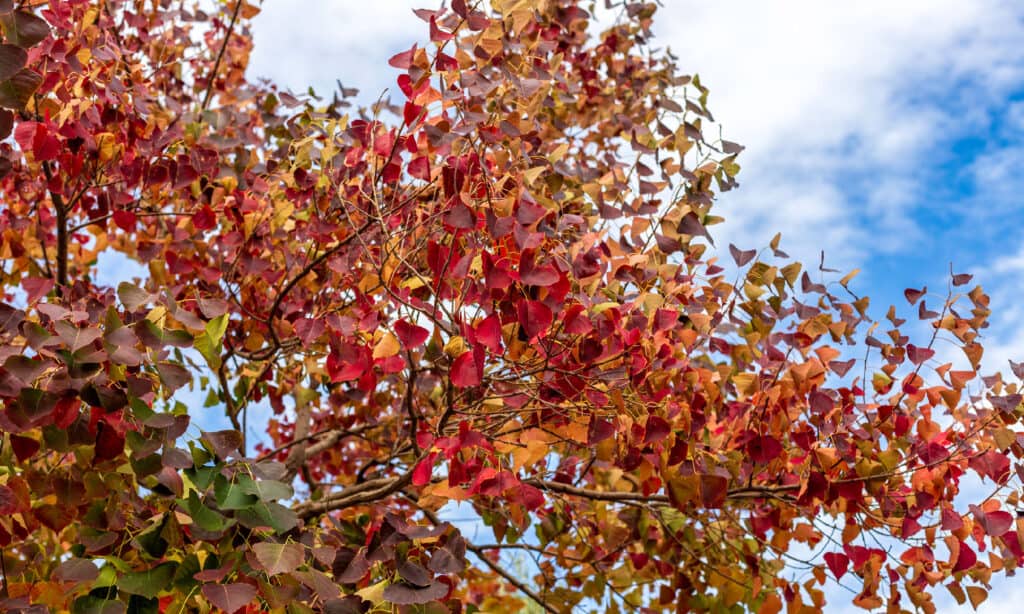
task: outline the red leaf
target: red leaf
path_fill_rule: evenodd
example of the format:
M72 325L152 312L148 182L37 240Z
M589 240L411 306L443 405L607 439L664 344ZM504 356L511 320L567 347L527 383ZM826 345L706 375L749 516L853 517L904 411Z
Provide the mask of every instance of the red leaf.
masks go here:
M919 290L908 288L904 290L904 294L907 301L912 305L916 304L916 303L927 291L927 287L926 287Z
M679 319L679 315L677 311L672 309L657 309L654 320L655 327L655 331L662 331L669 330L677 326Z
M741 250L731 243L729 249L732 256L737 265L741 267L750 262L756 254L756 250L753 249L749 250Z
M203 594L213 605L230 614L238 611L250 603L257 594L257 589L252 585L241 583L234 583L230 584L205 584L201 589Z
M655 415L652 415L648 417L645 427L644 444L649 444L658 442L666 438L671 431L670 424L665 419Z
M416 43L409 50L397 54L393 56L388 60L388 64L399 69L406 70L410 68L417 48Z
M833 361L829 361L829 366L838 376L843 377L855 364L857 359L851 359L845 362Z
M421 105L417 105L410 101L407 101L404 106L403 111L403 120L406 125L410 126L414 124L418 118L423 108ZM426 159L421 157L416 159L425 161ZM409 167L411 168L412 164L410 163Z
M973 550L964 542L960 540L959 545L959 552L952 571L957 572L962 571L972 568L977 561L977 557Z
M482 380L479 367L476 363L474 356L475 352L471 351L466 351L455 359L452 365L450 375L452 384L461 388L469 387L479 385Z
M1014 517L1009 513L1004 511L982 512L978 509L975 513L977 519L987 535L995 537L1001 536L1009 531L1014 524Z
M124 450L125 439L112 427L105 422L99 422L95 451L95 461L101 461L113 459L123 454Z
M205 205L195 213L192 219L193 224L196 229L202 231L209 230L215 227L216 219L215 214L209 205Z
M908 344L907 349L907 354L909 358L914 365L919 365L934 356L935 352L933 349L919 347L912 344Z
M588 445L594 445L615 435L616 429L614 423L608 421L591 415L590 423L588 429Z
M701 497L703 506L710 509L719 509L724 505L728 490L728 479L722 476L709 474L701 474L700 479Z
M430 38L431 42L442 42L451 40L453 36L451 33L440 30L437 25L436 21L436 17L432 16L431 15L429 23Z
M114 222L118 227L127 232L132 232L136 229L137 217L135 213L131 211L121 210L117 210L112 213L112 218Z
M435 452L430 454L416 465L413 471L412 478L412 484L419 486L425 485L430 482L433 466L439 454Z
M546 287L558 282L560 276L557 270L551 265L546 265L538 266L535 260L536 256L535 250L525 250L521 257L519 269L520 281L524 284Z
M368 348L346 345L340 353L331 352L328 356L326 363L328 374L332 382L348 381L359 378L371 369L372 363L372 355Z
M517 307L519 319L520 323L529 339L532 340L538 337L549 328L552 323L553 315L550 309L544 304L538 301L532 300L521 302Z
M26 277L22 279L21 284L26 293L26 304L33 304L43 296L49 293L54 286L54 280L50 278L30 277Z
M66 429L77 419L80 414L82 403L80 399L76 397L71 396L67 397L62 397L57 403L53 413L54 424L59 428Z
M407 166L407 170L410 176L414 178L426 181L429 181L430 177L430 168L428 158L425 156L420 156L412 159Z
M395 322L393 329L395 334L403 345L408 349L414 349L424 344L429 336L429 331L419 326L405 322L403 319Z
M964 285L968 283L972 280L973 276L970 274L954 274L952 277L952 282L954 286L960 286Z
M753 461L760 464L768 463L778 457L782 452L782 447L779 441L773 437L769 436L755 436L748 444L748 453Z
M37 122L25 121L18 124L14 131L14 139L19 146L24 151L31 151L33 148L35 137L37 130L41 128L45 130L43 126Z
M520 482L506 490L505 496L509 501L523 505L527 509L532 511L541 507L545 501L543 494L539 489L531 485Z
M492 314L479 322L475 327L476 340L488 349L495 353L500 353L502 349L502 334L500 320L497 314Z
M13 514L17 512L19 508L17 498L15 492L6 486L0 484L0 514L7 515Z
M824 555L824 559L827 565L837 580L842 578L843 575L847 572L850 560L845 554L834 552L829 552Z
M9 437L15 455L19 461L23 461L28 458L32 457L40 448L40 443L34 439L18 435L12 434Z
M1007 456L993 450L990 450L982 454L972 457L969 461L968 466L982 476L987 477L998 483L1003 483L1009 478L1010 472L1010 463Z
M941 529L952 532L959 530L963 525L962 516L951 508L944 508L941 513Z

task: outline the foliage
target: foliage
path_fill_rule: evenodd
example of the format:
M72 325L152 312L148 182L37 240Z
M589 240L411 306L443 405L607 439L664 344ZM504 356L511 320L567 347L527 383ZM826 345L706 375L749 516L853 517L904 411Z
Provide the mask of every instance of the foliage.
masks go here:
M6 302L1 305L0 522L4 608L8 611L139 612L162 611L412 612L541 610L818 611L826 587L841 583L860 607L934 611L930 595L941 584L959 600L982 601L992 573L1013 571L1024 556L1013 487L1021 473L1019 386L977 374L988 299L958 274L937 308L924 290L906 292L929 336L912 342L895 310L879 323L868 319L867 304L821 269L812 276L773 245L759 253L729 246L735 266L719 264L709 248L714 190L734 188L740 145L704 135L715 129L700 79L680 75L672 56L651 46L652 4L625 0L615 23L600 33L577 0L504 0L416 13L428 24L429 42L393 56L400 100L353 111L344 88L329 102L246 80L253 4L232 1L211 14L171 1L116 0L0 3L0 133L1 212L0 239ZM109 288L98 277L126 259L143 264L149 275ZM450 522L455 502L487 527L463 536ZM962 485L979 482L1006 496L954 501ZM966 368L939 362L938 340L963 348ZM247 424L252 407L273 408L267 424Z

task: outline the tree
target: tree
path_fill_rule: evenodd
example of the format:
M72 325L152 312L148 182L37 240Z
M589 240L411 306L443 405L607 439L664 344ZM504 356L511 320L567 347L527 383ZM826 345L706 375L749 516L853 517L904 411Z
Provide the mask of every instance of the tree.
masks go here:
M760 252L728 246L733 263L720 265L710 248L715 192L734 188L739 144L704 136L713 126L705 87L650 42L654 4L623 0L615 23L599 34L577 0L505 0L416 12L428 24L429 42L396 54L398 99L353 111L347 89L326 100L287 93L245 77L254 4L234 0L210 14L174 1L115 0L0 1L0 133L14 138L0 144L2 280L0 538L4 610L98 612L278 611L283 612L597 610L811 612L824 606L824 588L840 584L860 607L935 611L931 595L941 584L960 601L981 602L993 572L1011 573L1024 557L1014 486L1021 473L1019 384L978 375L988 298L957 274L938 301L924 289L905 292L927 334L912 342L895 308L880 322L869 319L867 302L823 267L812 276L780 251L778 239ZM149 276L106 287L96 276L122 259L144 264ZM452 523L453 502L487 526L462 535ZM935 353L940 339L964 350L959 369ZM1000 496L954 498L973 480ZM260 406L273 408L266 425L247 419Z

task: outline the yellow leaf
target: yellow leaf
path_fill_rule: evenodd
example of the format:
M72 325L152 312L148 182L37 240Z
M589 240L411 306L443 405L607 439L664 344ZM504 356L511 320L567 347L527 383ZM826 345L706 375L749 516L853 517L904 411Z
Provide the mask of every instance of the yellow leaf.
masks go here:
M102 163L108 162L114 158L116 151L116 138L111 132L104 132L96 135L96 141L99 161Z
M414 290L424 286L425 284L423 278L416 276L418 277L412 277L405 280L399 286L404 289Z
M362 589L354 593L366 601L368 601L375 605L384 602L383 592L389 581L385 580Z
M968 586L966 589L968 597L974 609L977 609L980 604L988 597L988 592L983 588L975 586Z
M523 176L525 179L525 183L529 184L533 184L545 169L546 168L542 166L538 166L527 170L523 172Z
M384 334L375 346L372 355L374 359L387 358L398 354L400 350L400 343L392 333L389 332Z
M454 336L446 343L443 349L446 354L453 358L457 357L464 353L467 349L464 339L460 336Z
M860 269L854 269L840 280L840 286L846 287L849 281L851 281L860 271Z

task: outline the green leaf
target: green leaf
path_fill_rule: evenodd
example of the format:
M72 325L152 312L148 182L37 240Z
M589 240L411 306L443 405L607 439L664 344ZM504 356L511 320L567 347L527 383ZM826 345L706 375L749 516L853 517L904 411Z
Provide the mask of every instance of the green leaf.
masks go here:
M246 492L256 496L262 501L267 502L290 499L294 496L294 492L291 486L283 482L272 480L254 480L244 475L239 482Z
M228 321L228 314L225 313L213 319L206 323L204 332L197 336L194 341L194 346L206 360L210 367L215 370L219 368L221 364L221 342L227 327Z
M224 313L219 316L208 321L205 326L205 333L214 344L219 346L227 328L228 322L228 314Z
M215 484L215 494L218 505L221 510L237 510L250 507L259 500L256 495L247 491L242 485L236 482L230 482L221 475L218 475Z
M298 518L294 511L277 503L267 503L259 502L251 507L235 511L235 518L243 525L249 528L271 527L278 534L286 533L298 525Z
M118 589L127 593L141 596L150 599L156 597L159 592L168 588L174 575L175 563L165 563L143 572L127 573L117 580Z
M194 491L192 492L188 500L187 509L195 524L202 529L213 532L219 532L230 526L230 521L221 514L205 506Z

